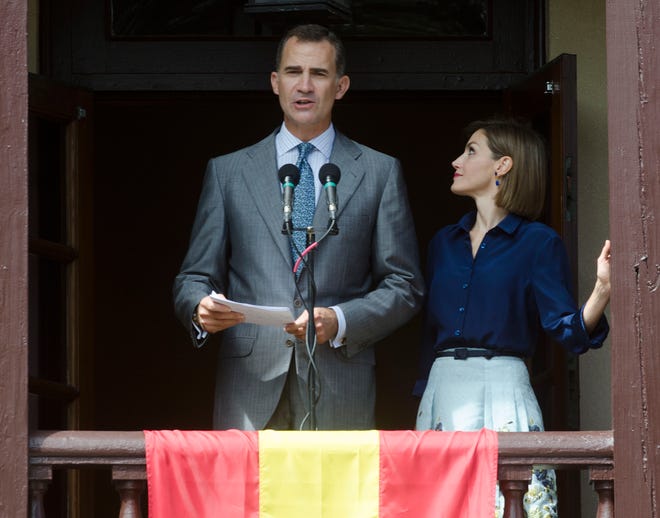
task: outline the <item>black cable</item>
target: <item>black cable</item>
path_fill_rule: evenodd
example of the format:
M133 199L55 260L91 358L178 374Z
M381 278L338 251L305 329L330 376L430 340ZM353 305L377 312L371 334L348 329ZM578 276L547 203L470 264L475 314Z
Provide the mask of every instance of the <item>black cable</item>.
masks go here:
M308 320L305 335L305 345L309 363L308 365L307 378L308 411L301 422L300 429L302 430L305 424L309 420L311 429L316 429L315 409L321 395L322 384L318 367L315 361L315 354L317 343L313 310L315 306L316 290L316 285L312 267L312 262L308 260L306 250L311 254L315 249L308 249L313 243L309 243L305 250L299 250L293 238L291 229L287 232L290 244L301 259L302 268L308 268L309 278L309 299L304 298L299 285L300 277L294 270L293 274L297 293L302 302L304 308L308 313ZM330 235L335 235L335 222L333 221L321 238L316 243L316 248L326 238Z

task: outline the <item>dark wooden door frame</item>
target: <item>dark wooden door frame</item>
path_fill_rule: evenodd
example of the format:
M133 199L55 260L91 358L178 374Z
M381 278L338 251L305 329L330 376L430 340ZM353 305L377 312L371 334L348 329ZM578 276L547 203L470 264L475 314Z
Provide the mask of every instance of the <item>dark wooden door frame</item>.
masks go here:
M27 1L8 0L0 3L0 62L0 281L0 516L27 516L27 366L28 262L27 129L28 78L27 73Z

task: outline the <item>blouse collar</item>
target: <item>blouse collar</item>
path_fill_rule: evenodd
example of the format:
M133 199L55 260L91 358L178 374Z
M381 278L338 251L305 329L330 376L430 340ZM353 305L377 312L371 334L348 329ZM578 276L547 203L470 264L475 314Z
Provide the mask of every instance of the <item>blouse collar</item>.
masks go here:
M524 219L520 216L514 213L510 213L494 228L499 228L506 233L510 235L514 234ZM463 216L458 222L458 226L466 232L469 233L473 226L476 220L476 211L471 211Z

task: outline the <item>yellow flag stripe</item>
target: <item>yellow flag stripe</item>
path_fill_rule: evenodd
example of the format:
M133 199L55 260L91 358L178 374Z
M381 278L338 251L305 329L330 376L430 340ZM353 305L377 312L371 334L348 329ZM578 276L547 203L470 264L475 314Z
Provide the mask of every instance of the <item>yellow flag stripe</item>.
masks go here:
M379 506L379 434L377 430L367 431L278 431L267 430L259 432L259 500L260 518L308 518L312 516L326 518L377 518Z

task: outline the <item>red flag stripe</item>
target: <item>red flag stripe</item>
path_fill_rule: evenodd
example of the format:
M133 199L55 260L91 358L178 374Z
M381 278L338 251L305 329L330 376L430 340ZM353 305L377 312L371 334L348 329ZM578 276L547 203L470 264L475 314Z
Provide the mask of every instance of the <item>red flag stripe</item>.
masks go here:
M222 432L212 431L176 431L145 431L149 511L150 518L218 517L229 518L258 518L259 507L258 494L258 433L232 430Z
M495 486L497 478L498 445L496 432L484 429L476 432L425 432L403 431L392 432L382 431L380 438L380 518L404 517L425 518L469 518L493 516L495 507Z

